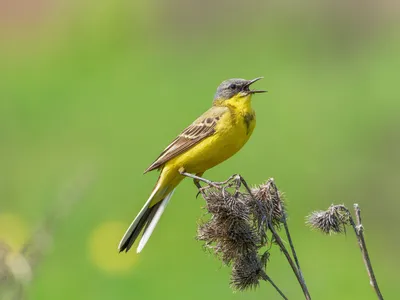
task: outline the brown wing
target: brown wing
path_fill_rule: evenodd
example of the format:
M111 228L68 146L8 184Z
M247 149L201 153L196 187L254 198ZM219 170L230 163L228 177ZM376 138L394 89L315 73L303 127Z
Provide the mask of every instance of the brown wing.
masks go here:
M225 108L213 107L185 129L177 138L170 143L170 144L150 166L146 169L144 173L157 169L161 167L168 161L189 149L205 138L210 136L214 134L217 123L225 111Z

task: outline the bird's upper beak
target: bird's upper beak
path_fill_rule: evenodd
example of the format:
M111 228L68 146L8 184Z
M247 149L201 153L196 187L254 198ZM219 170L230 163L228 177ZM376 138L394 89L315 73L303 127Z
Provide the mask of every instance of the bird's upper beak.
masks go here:
M249 88L250 85L257 81L261 79L263 79L263 77L258 77L256 78L248 81L248 82L245 87L245 88ZM251 94L260 93L268 92L264 90L249 90L250 95Z

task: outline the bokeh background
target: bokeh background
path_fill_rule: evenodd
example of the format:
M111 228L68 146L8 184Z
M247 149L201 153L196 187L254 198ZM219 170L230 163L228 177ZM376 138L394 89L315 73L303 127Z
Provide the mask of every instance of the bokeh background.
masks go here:
M195 238L197 221L202 214L203 199L195 199L196 189L189 180L182 183L142 255L116 253L119 239L148 196L158 175L154 172L143 176L142 172L183 128L210 106L217 85L224 79L235 77L251 78L265 76L256 86L270 92L255 97L253 103L259 123L251 140L239 154L206 174L209 179L222 180L234 173L241 173L249 183L257 184L272 176L286 195L293 237L309 288L314 299L375 299L353 233L342 236L325 236L308 228L303 220L312 210L325 209L332 203L343 203L349 207L356 202L361 205L369 250L382 293L389 299L395 299L400 293L398 281L400 242L398 237L400 164L400 4L395 1L295 1L261 0L187 1L181 0L117 1L1 0L0 5L0 238L0 299L252 299L280 299L272 287L264 283L255 291L234 294L229 287L229 269L204 250ZM302 292L282 254L274 250L268 268L269 274L291 299L302 299Z

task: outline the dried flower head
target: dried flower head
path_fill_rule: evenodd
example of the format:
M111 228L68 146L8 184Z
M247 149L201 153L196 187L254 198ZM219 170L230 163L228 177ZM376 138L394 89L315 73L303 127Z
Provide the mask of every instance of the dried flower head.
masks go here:
M248 221L249 217L249 209L241 194L232 195L231 193L225 190L209 189L204 195L207 204L206 209L209 213L217 216L222 219L234 219Z
M269 256L269 249L265 251L268 240L267 233L271 224L278 225L283 222L285 215L283 203L281 196L272 178L262 185L253 188L249 193L246 183L243 193L240 189L242 180L235 175L231 179L223 183L220 188L209 187L200 191L206 202L205 208L210 216L208 220L201 222L198 228L197 239L204 241L204 247L210 250L227 265L232 265L231 286L238 291L257 287L260 279L267 280L265 269ZM232 187L234 191L230 192Z
M224 263L229 264L235 258L239 256L256 250L259 243L259 239L249 222L250 220L249 209L240 193L235 196L227 192L223 192L214 190L207 193L205 198L207 202L206 210L212 215L210 220L204 223L199 226L197 238L205 242L205 246L212 249L217 255L221 257Z
M253 252L239 258L235 260L232 268L231 283L232 288L236 289L241 291L258 287L260 280L264 271L263 266L260 259L257 254Z
M284 217L284 204L282 199L282 195L277 188L272 178L266 182L252 189L252 194L257 202L255 204L253 199L250 200L254 215L257 220L258 226L262 226L266 221L267 217L275 225L281 224Z
M345 225L349 225L349 213L347 209L342 205L331 205L328 210L324 211L316 211L310 214L307 218L307 223L312 227L321 231L326 234L335 233L341 233L346 231Z

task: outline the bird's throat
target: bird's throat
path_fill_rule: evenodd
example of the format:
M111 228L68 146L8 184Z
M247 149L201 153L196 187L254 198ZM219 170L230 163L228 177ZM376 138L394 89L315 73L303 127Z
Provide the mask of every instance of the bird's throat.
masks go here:
M251 106L251 95L244 96L246 97L235 96L230 99L226 100L224 104L228 107L231 108L229 109L237 114L239 114L244 115L248 113L251 113L253 110Z
M251 134L254 128L255 124L255 113L251 106L251 95L244 97L234 97L226 101L227 105L235 119L237 124L241 124L245 125L245 130L246 128L247 135Z

